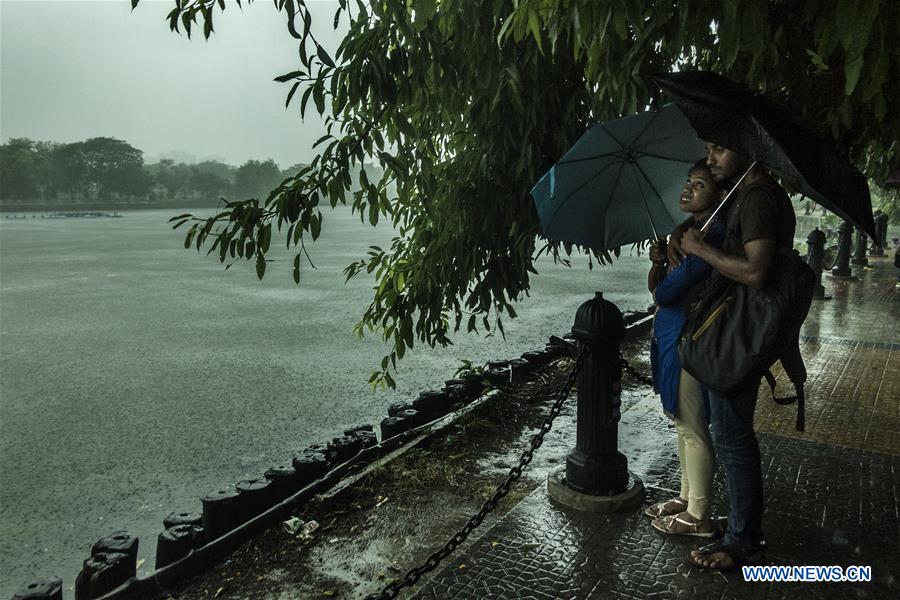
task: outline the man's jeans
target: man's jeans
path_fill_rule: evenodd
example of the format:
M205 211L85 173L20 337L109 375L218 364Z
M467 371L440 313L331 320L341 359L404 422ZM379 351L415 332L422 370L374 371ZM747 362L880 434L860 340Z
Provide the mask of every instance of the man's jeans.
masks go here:
M712 437L718 459L722 464L726 473L729 506L728 529L723 542L736 544L753 549L762 542L762 528L763 494L760 453L753 427L753 420L760 380L750 384L736 396L724 397L710 390L709 394Z

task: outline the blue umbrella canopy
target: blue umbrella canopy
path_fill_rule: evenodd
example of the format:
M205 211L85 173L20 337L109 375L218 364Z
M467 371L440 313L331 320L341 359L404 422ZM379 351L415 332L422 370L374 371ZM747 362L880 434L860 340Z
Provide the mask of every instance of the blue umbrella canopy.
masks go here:
M671 103L659 109L594 125L571 148L535 185L531 193L536 206L544 236L549 239L577 244L601 252L629 244L664 236L687 216L678 209L678 199L689 169L697 160L705 156L703 144L683 114Z

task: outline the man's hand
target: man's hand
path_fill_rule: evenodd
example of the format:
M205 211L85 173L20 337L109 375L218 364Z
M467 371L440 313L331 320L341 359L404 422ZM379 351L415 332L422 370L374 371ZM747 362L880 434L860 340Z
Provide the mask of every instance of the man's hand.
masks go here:
M666 247L667 245L665 240L659 239L661 240L656 240L651 243L649 253L649 257L652 262L656 264L661 264L665 262L667 258Z
M699 255L706 244L703 240L706 234L700 230L691 228L690 230L686 231L681 241L681 248L686 255Z
M681 243L684 232L680 227L676 227L670 237L666 250L668 263L673 267L678 266L685 256Z

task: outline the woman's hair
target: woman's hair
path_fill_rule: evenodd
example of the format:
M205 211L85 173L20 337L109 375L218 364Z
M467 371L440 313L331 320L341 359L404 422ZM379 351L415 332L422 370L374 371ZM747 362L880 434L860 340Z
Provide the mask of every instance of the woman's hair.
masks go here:
M723 183L715 180L707 163L707 158L701 158L694 163L687 172L688 176L692 173L698 171L704 172L712 183L715 192L720 192L724 189Z
M707 163L707 158L700 158L692 165L688 171L688 175L696 171L703 171L707 173L712 180L710 168Z

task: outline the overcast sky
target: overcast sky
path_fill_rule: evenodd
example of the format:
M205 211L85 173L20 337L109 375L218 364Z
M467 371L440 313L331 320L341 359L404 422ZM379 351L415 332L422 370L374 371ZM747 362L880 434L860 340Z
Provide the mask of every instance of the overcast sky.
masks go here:
M217 156L235 165L250 159L273 158L282 168L312 159L311 145L324 131L319 117L308 113L306 124L299 119L299 92L289 110L283 104L290 84L278 84L273 78L298 66L297 44L286 30L283 13L276 11L271 0L259 0L241 10L230 0L224 14L216 13L215 34L206 42L199 27L192 39L170 32L164 17L174 5L174 0L143 0L132 13L129 0L0 0L0 136L4 142L12 137L71 142L102 135L124 139L150 156L175 149L202 157ZM333 53L340 36L331 29L337 2L313 2L312 6L315 36Z

